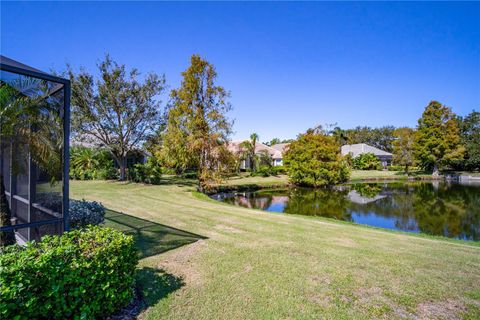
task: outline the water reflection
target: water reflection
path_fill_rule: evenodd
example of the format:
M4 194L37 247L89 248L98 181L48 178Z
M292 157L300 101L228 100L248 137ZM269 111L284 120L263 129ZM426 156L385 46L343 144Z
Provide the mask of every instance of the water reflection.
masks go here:
M480 240L480 185L471 185L437 182L397 182L393 183L360 183L342 186L332 189L317 189L295 188L284 190L275 190L239 193L224 193L213 196L217 200L249 208L254 208L274 212L282 212L292 214L315 215L379 227L412 232L419 232L468 240Z

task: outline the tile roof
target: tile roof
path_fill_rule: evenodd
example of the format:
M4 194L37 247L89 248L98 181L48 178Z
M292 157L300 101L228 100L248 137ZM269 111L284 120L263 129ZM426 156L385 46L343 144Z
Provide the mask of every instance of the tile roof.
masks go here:
M276 149L259 142L256 142L256 146L255 147L256 153L263 152L265 152L269 154L272 158L273 159L282 159L283 157L282 151ZM239 153L244 151L241 145L245 140L241 140L243 141L230 141L228 145L228 149L232 152L235 153Z
M345 145L341 147L341 151L342 155L346 155L350 153L354 159L355 158L361 154L369 153L372 153L377 156L392 156L392 154L390 153L369 145L362 143L360 144Z

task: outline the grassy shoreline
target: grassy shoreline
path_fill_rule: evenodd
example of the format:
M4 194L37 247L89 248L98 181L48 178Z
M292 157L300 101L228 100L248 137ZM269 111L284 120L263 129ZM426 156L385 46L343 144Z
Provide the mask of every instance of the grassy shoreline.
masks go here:
M256 176L250 176L247 174L241 174L241 175L230 178L222 183L216 185L212 185L208 192L210 194L218 192L241 191L253 191L262 189L281 188L285 188L291 186L287 175L282 175L266 177ZM397 180L402 181L438 181L445 180L445 176L434 177L430 174L422 172L413 172L408 175L403 172L395 171L360 170L353 170L347 183L354 182L358 182L393 181ZM480 176L480 173L470 172L460 172L454 174L464 175Z
M406 235L425 239L445 241L448 242L475 247L480 247L480 241L471 241L459 239L451 238L439 235L433 235L422 233L416 233L373 226L347 221L340 220L319 216L314 216L295 214L289 214L287 215L298 216L307 219L318 220L327 222L331 223L335 223L349 225L362 228L372 229L377 231L389 233ZM234 205L223 202L220 202L213 199L208 195L197 191L192 191L193 196L201 200L205 201L209 201L230 207ZM283 215L283 213L271 212L267 212L274 215ZM255 209L244 208L247 210L257 210Z
M93 181L71 181L72 197L99 201L112 210L125 213L164 228L156 236L156 241L182 244L181 234L193 234L201 236L201 240L158 254L149 255L142 259L139 267L142 271L142 291L149 307L140 315L140 319L156 319L160 318L189 319L226 318L233 319L268 318L479 318L480 312L480 248L461 243L420 237L309 217L266 213L261 211L241 208L206 200L207 196L195 194L195 182L165 179L161 185L156 186L128 183ZM139 227L146 232L146 243L150 244L154 239L149 226Z

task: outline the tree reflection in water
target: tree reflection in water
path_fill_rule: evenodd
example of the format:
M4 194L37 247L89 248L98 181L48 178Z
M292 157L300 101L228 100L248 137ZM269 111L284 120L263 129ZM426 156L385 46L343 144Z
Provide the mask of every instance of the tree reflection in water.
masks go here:
M223 194L219 194L214 197L218 200L245 207L292 214L314 215L410 232L419 232L469 240L480 240L480 185L463 185L454 183L434 182L391 182L389 183L359 183L342 186L332 189L318 189L294 188L283 190L278 190Z

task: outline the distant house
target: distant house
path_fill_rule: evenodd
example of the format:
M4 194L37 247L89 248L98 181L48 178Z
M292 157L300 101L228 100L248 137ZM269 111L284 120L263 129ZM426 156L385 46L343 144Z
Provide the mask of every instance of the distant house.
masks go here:
M270 147L280 152L279 157L275 158L274 156L273 158L273 165L276 166L282 166L283 164L283 156L286 151L287 151L290 144L291 143L282 143L278 144L275 144Z
M255 151L257 155L267 154L271 159L271 164L274 166L279 166L283 165L283 156L289 144L279 144L271 146L271 147L256 141ZM243 141L233 141L229 142L228 149L233 153L241 158L240 163L240 169L244 170L250 167L251 160L247 157L243 157L246 151L242 145Z
M363 143L359 144L345 145L341 147L341 154L344 155L350 154L352 158L355 158L362 154L371 153L373 154L380 160L383 167L386 167L391 164L393 155L390 153L372 146Z

